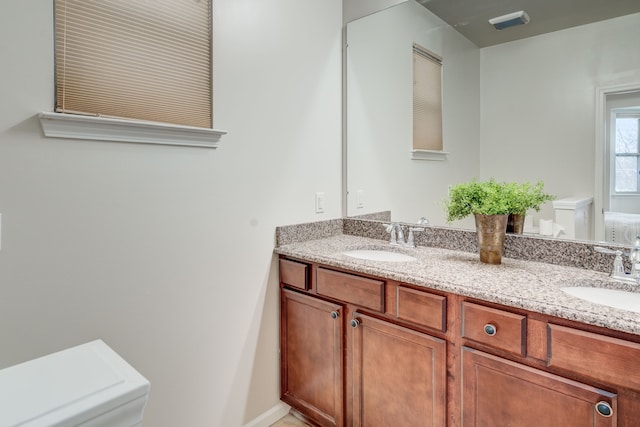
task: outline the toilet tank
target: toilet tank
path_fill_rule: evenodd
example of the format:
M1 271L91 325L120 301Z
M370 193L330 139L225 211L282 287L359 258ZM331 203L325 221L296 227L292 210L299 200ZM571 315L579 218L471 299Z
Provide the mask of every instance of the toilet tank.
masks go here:
M593 226L592 215L593 196L579 196L577 197L571 197L555 200L552 203L555 210L555 222L563 227L564 234L562 237L567 239L592 240L592 230Z
M100 339L82 345L51 354L4 369L0 370L0 427L128 427L141 426L144 408L148 398L150 383Z

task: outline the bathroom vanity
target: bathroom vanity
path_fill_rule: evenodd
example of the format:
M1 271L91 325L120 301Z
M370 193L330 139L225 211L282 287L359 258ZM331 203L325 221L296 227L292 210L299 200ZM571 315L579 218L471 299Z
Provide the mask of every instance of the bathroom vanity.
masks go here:
M335 236L278 246L281 294L281 398L310 422L323 426L494 426L507 425L539 427L576 426L636 426L640 417L640 314L587 302L562 292L561 287L578 283L593 286L614 286L603 272L506 258L499 267L480 263L476 254L429 247L396 249L417 258L409 262L386 262L356 259L343 254L351 249L389 249L384 241L354 236Z

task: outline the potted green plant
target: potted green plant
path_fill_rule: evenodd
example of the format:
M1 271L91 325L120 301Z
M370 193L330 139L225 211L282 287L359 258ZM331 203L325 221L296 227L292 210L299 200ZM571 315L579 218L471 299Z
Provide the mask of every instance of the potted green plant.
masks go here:
M500 183L492 179L478 183L475 179L469 182L455 185L450 188L449 196L445 203L448 223L474 214L478 240L478 244L481 262L492 264L500 264L503 252L504 242L508 216L513 210L510 197L512 190L509 184Z
M527 182L521 184L515 183L509 183L505 184L506 197L510 206L510 210L507 227L507 233L513 233L522 234L524 226L524 221L526 213L529 209L533 209L538 212L542 205L547 202L555 199L555 196L544 192L544 183L540 181L534 184Z
M468 216L477 214L488 215L502 215L511 213L512 206L508 198L509 194L507 184L497 182L493 178L488 181L479 182L474 179L470 182L453 185L449 190L449 196L445 203L445 207L447 214L447 221L450 222L464 218Z

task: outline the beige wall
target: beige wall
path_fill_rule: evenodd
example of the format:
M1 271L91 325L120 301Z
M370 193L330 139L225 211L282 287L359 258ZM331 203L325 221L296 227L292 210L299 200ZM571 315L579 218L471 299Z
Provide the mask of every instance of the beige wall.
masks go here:
M478 175L480 82L479 49L450 26L416 2L407 2L347 24L347 184L349 191L346 210L350 217L379 211L392 210L392 219L396 221L415 222L424 215L432 224L446 225L444 210L441 203L446 197L449 184L467 180ZM443 57L442 77L443 91L443 125L444 151L449 153L445 161L411 160L413 141L413 51L411 45L415 42ZM363 194L364 206L358 207L358 191Z
M214 9L215 126L229 131L217 150L43 138L36 115L53 107L53 49L52 4L51 0L4 0L0 6L0 53L2 57L0 88L0 212L2 216L2 243L0 253L0 368L101 337L152 382L145 425L155 427L239 427L278 404L278 304L276 267L272 253L276 225L340 217L341 117L341 45L342 1L301 2L289 0L217 0ZM326 192L326 213L315 214L314 193Z
M559 197L594 195L597 191L595 187L595 154L596 88L640 82L640 51L637 46L640 35L640 13L495 46L481 49L481 150L480 167L482 176L504 179L544 181L548 190ZM546 218L554 218L550 208L540 214Z

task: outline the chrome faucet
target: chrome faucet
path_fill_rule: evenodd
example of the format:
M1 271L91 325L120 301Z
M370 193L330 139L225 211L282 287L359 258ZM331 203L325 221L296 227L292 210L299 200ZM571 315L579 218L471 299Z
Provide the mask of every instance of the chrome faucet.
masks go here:
M620 250L614 250L598 246L594 246L594 250L597 252L606 254L615 255L612 271L610 277L616 280L627 282L640 283L640 271L636 265L640 260L640 237L636 240L636 244L630 253L624 253ZM631 262L631 272L627 273L624 266L623 255L628 256Z
M391 223L386 225L386 230L390 235L390 245L397 245L402 246L407 245L404 238L404 234L402 226L398 223Z
M414 247L416 246L415 243L414 233L417 232L423 231L423 228L419 227L408 227L408 236L406 240L405 239L403 227L400 223L391 223L389 224L385 224L386 230L390 235L390 244L395 246Z

